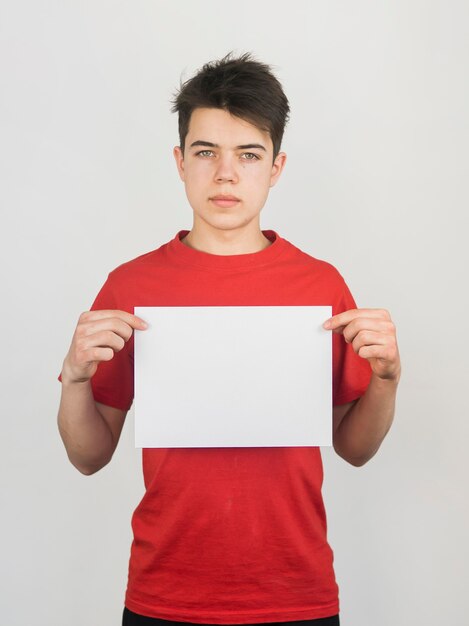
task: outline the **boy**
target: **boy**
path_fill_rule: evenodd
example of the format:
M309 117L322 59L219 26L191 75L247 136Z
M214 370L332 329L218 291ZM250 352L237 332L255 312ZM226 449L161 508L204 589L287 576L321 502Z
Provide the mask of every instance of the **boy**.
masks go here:
M133 330L145 330L145 322L132 314L134 306L278 306L333 305L333 317L323 325L333 333L333 445L339 456L360 467L376 453L392 422L400 365L394 326L386 310L357 309L343 278L331 265L307 255L271 230L261 231L259 216L270 189L278 181L287 159L280 146L289 111L287 97L268 67L246 54L237 59L229 56L207 65L181 87L172 108L179 113L180 146L174 148L175 161L193 211L193 229L179 232L172 241L111 271L90 311L81 315L61 372L62 390L58 424L70 461L84 474L93 474L110 461L133 398ZM133 538L123 624L160 624L164 621L204 624L243 624L308 621L312 625L339 624L338 589L334 577L332 552L327 542L325 513L321 494L322 466L319 448L309 447L254 448L142 449L146 492L132 518Z

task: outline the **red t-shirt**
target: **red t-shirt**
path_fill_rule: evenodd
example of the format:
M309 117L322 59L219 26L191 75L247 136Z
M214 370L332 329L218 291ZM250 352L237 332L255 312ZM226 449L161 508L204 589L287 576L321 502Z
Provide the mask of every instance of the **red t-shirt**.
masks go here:
M133 539L125 604L130 610L146 616L193 623L236 624L305 620L331 616L339 612L338 591L333 568L333 553L327 541L326 517L321 492L323 473L320 451L318 447L276 447L272 448L147 448L142 450L145 493L132 518ZM180 231L172 241L113 270L93 303L92 309L119 309L134 313L134 306L299 306L332 305L333 315L356 306L343 278L332 265L309 256L270 229L262 232L273 243L259 252L240 255L214 255L190 248L180 240L190 231ZM111 361L101 363L91 382L95 401L128 410L133 402L133 336ZM345 404L361 396L369 383L371 370L367 361L357 356L341 335L333 335L333 404Z

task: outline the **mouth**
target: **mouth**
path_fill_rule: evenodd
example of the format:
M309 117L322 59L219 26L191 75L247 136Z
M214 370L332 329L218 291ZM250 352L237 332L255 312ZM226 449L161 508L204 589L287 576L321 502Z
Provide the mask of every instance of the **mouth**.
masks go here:
M235 196L227 195L218 195L209 199L218 206L223 207L230 207L236 205L241 200Z

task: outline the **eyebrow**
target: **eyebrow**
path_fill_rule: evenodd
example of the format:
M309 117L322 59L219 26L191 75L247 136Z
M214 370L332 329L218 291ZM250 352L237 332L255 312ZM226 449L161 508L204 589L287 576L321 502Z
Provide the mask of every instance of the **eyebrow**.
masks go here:
M205 146L219 148L219 145L208 141L202 140L197 140L190 145L191 148L197 146ZM266 148L260 144L253 143L251 144L238 145L235 149L250 149L254 148L261 149L267 152Z

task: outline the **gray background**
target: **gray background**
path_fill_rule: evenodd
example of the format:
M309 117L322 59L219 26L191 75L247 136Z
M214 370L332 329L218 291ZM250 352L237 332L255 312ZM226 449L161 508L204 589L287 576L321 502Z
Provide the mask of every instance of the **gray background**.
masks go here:
M331 261L345 277L360 306L389 308L398 327L403 373L395 423L377 456L361 469L346 464L329 449L324 451L326 477L324 491L341 599L343 626L389 626L463 624L466 619L468 545L467 462L467 323L468 97L469 7L465 1L331 1L259 2L65 1L13 1L0 3L0 136L2 393L0 615L9 626L116 625L120 623L131 537L130 517L143 492L139 451L133 448L133 417L130 413L112 463L91 478L80 475L68 462L55 424L61 386L56 380L80 312L88 308L111 268L160 245L191 224L191 211L171 153L178 141L176 116L169 112L172 91L204 63L228 53L252 51L258 59L272 64L291 102L292 116L282 148L289 154L286 168L262 212L262 228L272 228L310 254Z

